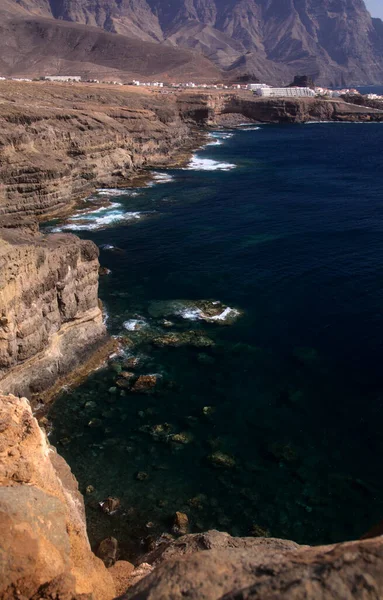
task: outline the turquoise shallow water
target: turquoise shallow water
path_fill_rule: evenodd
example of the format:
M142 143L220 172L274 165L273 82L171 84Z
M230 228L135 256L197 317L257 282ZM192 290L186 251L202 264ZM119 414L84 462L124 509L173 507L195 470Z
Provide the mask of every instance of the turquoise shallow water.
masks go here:
M107 310L110 333L128 335L132 343L125 356L114 358L108 367L94 374L79 389L61 394L50 412L54 427L50 438L70 464L83 490L91 484L95 492L85 496L92 544L109 534L119 538L125 558L145 549L145 538L168 531L176 509L188 513L192 532L215 527L240 536L266 529L273 535L311 544L356 538L383 517L383 487L380 470L382 450L382 409L383 211L382 160L383 126L378 124L313 124L298 126L265 126L215 134L208 147L198 152L191 169L162 172L151 186L116 196L105 190L103 197L110 197L115 205L88 217L87 223L74 219L68 227L101 246L101 263L113 272L101 279L100 294ZM229 326L174 315L165 317L173 323L166 328L155 301L215 299L241 311L242 315ZM140 357L137 374L159 373L162 381L153 395L113 390L121 365L129 354ZM193 330L210 339L213 346L157 347L152 338L174 333L189 341ZM97 503L110 495L120 497L122 508L112 516L103 515ZM215 452L222 452L235 462L231 468L215 468L210 459ZM175 442L171 435L183 433L187 444ZM132 319L140 321L143 328L132 332ZM144 480L136 479L139 471L148 474Z

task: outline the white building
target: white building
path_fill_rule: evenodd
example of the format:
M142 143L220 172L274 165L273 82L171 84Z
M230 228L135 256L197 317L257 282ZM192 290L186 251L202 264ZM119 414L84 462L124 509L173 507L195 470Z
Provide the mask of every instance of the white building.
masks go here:
M71 81L80 82L81 80L81 76L47 76L43 78L48 81L63 82L67 82Z
M246 88L249 90L254 91L265 88L269 88L272 87L268 85L263 83L249 83L251 84L247 84ZM240 88L241 86L239 85L238 87Z
M264 97L315 97L315 91L307 87L297 87L277 88L264 87L255 90L254 94Z

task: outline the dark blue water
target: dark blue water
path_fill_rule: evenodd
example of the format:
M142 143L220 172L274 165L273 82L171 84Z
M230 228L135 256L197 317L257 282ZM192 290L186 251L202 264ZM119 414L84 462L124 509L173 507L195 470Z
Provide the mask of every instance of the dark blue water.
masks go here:
M123 211L152 211L139 220L116 224L106 229L79 232L99 245L112 244L120 250L101 250L101 263L113 272L101 280L100 294L109 314L108 326L113 334L126 333L132 345L126 351L142 359L137 373L161 373L161 385L153 395L113 390L124 357L113 359L108 367L92 375L83 386L59 397L51 412L54 427L52 439L73 469L83 492L89 484L96 489L86 499L92 543L112 534L118 538L127 558L139 550L142 538L169 530L175 510L188 513L192 532L214 527L240 536L265 529L272 535L309 543L330 542L358 537L383 517L383 483L381 478L383 391L382 353L383 269L383 197L382 164L383 126L379 124L316 124L298 126L263 126L259 129L237 131L220 146L208 146L198 157L236 165L228 171L172 170L173 181L140 190L138 197L117 197ZM173 326L164 328L162 318L153 316L153 301L217 299L244 312L236 322L227 326L169 316ZM216 344L202 349L191 345L161 348L153 345L153 337L173 332L182 337L192 331L201 332ZM120 497L123 508L113 516L102 515L97 503L109 495ZM209 457L219 450L236 463L230 468L214 468ZM147 323L139 333L125 331L122 323L136 317ZM188 444L173 443L170 435L185 433ZM155 425L165 425L168 436L154 436ZM146 480L137 480L138 471L147 473Z

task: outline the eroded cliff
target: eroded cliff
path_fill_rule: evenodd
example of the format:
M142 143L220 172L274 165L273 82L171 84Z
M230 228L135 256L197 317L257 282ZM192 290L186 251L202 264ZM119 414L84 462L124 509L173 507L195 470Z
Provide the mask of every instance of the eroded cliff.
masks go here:
M139 169L171 164L182 158L182 154L195 144L197 127L218 124L222 115L239 114L259 122L304 122L310 120L383 120L383 112L372 108L353 105L342 101L311 98L303 99L266 99L254 97L250 92L236 93L219 92L195 93L178 92L156 93L130 87L10 82L0 82L0 216L9 214L36 217L41 220L68 212L79 198L83 198L98 186L115 186L128 178Z
M85 364L88 358L103 344L107 342L106 331L98 298L98 249L92 242L82 240L71 234L41 235L35 222L22 220L16 224L9 219L3 219L0 229L0 388L1 392L38 397L43 392L59 388L63 378Z
M190 137L190 130L181 120L174 97L161 97L133 90L129 92L106 86L95 88L86 86L27 84L12 82L0 82L0 216L7 214L35 216L41 220L67 212L80 197L84 197L99 184L112 185L142 167L162 164L171 159L180 148L186 146Z

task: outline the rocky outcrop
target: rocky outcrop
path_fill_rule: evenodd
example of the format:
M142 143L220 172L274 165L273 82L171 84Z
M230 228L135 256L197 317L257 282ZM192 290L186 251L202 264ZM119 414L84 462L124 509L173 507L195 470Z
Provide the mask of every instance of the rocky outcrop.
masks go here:
M103 344L107 342L106 331L98 298L98 249L92 242L82 240L71 234L40 235L36 223L19 220L16 227L11 220L3 219L0 231L0 391L39 398L43 392L59 388L64 378L86 364L86 360Z
M179 103L184 113L198 122L213 126L221 123L223 118L232 115L239 115L260 123L302 123L310 121L355 121L359 122L378 121L383 121L383 110L349 103L343 100L332 100L316 98L263 98L241 93L227 93L223 92L218 94L185 95L179 98Z
M180 600L186 597L191 600L349 600L355 599L376 600L383 596L383 538L318 547L300 546L292 542L269 538L234 538L224 533L213 531L208 533L185 536L174 542L167 543L145 558L155 566L154 570L137 584L127 590L123 600Z
M83 500L75 480L68 466L49 444L44 434L33 417L28 400L9 396L0 396L0 595L1 600L22 599L89 600L108 600L116 597L113 579L102 563L91 551L86 532Z

